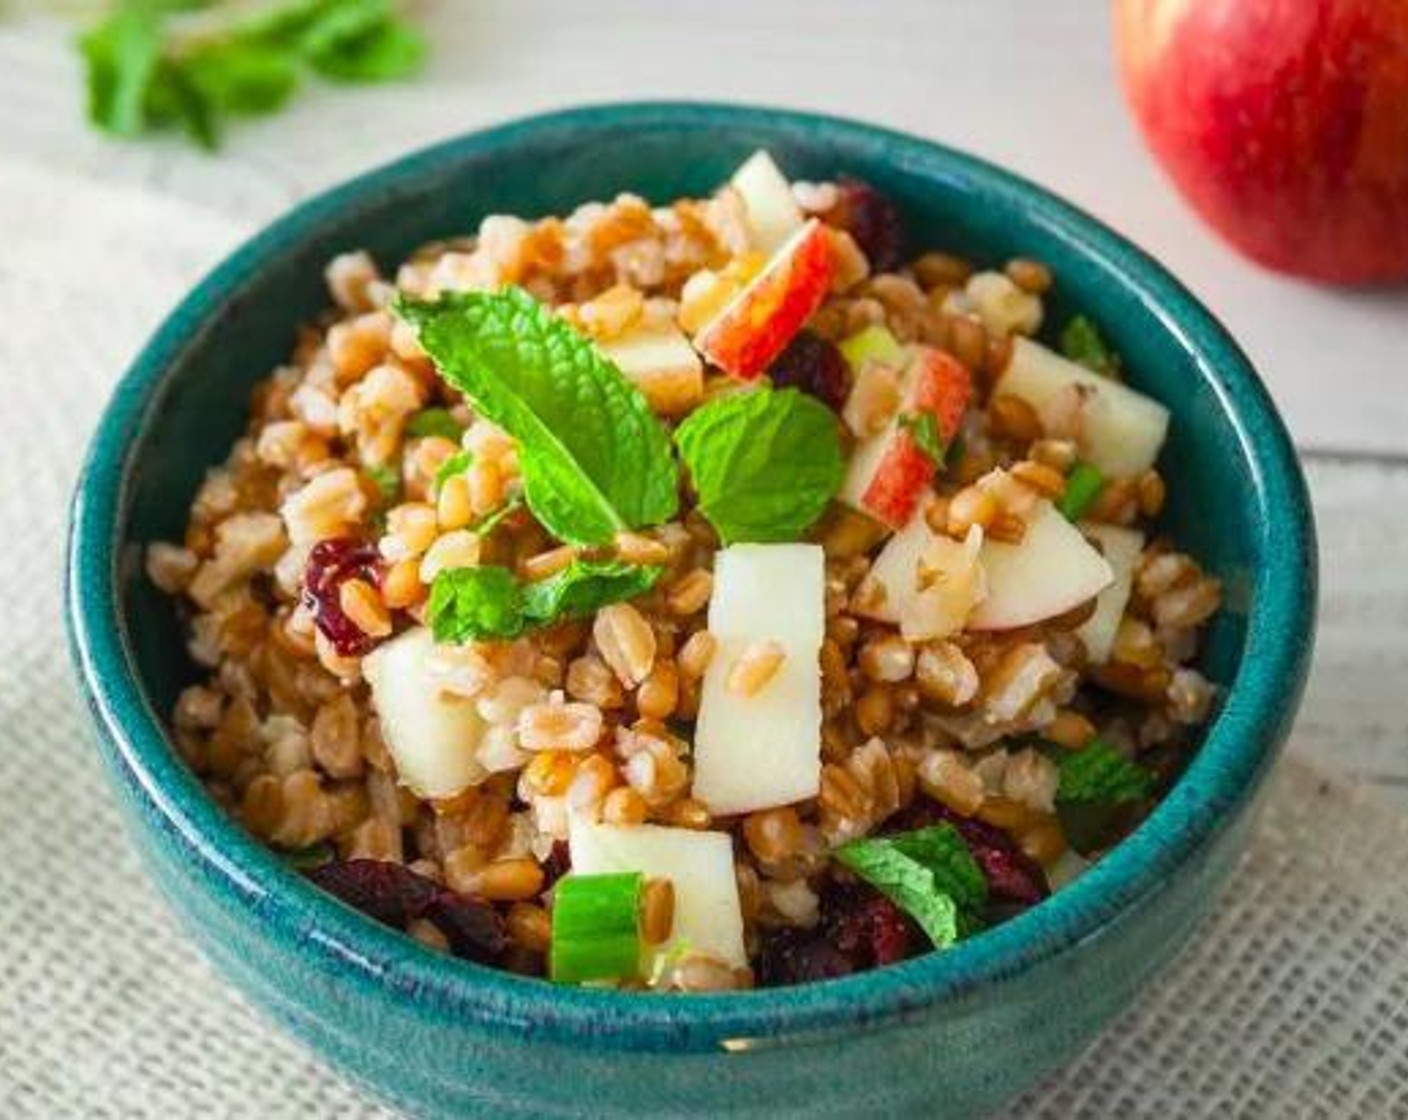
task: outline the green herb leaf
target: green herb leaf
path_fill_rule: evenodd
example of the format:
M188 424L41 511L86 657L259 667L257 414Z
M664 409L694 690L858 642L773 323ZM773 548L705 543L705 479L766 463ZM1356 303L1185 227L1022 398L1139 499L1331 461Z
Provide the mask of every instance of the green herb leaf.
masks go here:
M401 471L397 464L367 464L363 466L363 471L374 483L381 497L383 505L393 505L399 500L402 489Z
M1121 754L1098 737L1078 751L1063 751L1056 756L1059 773L1057 800L1061 802L1093 802L1113 804L1142 800L1153 792L1155 777L1150 771Z
M435 639L441 643L462 643L470 641L518 637L525 628L522 585L508 568L492 565L482 565L442 570L434 577L427 607L427 613Z
M645 876L639 872L598 874L570 874L559 880L554 889L549 969L552 981L572 983L595 980L632 979L639 975L641 957L640 908Z
M431 407L420 410L411 416L405 425L405 435L414 438L422 438L436 436L449 439L457 443L465 430L448 409L440 407Z
M307 847L291 850L284 853L282 858L285 865L298 871L308 871L331 862L336 856L336 851L328 842L322 842Z
M1120 365L1119 357L1108 345L1093 321L1083 315L1077 315L1067 323L1060 336L1060 349L1066 357L1100 374L1113 375L1118 373Z
M664 568L627 565L617 561L576 560L567 568L542 581L524 584L506 568L490 565L452 569L440 572L433 582L427 611L436 640L442 642L507 639L520 635L526 630L570 618L585 617L606 604L633 598L648 591L661 577Z
M118 136L129 137L141 133L147 124L148 91L157 74L161 56L161 30L157 10L151 6L127 3L118 7L115 12L81 37L78 43L87 67L87 107L89 120L97 127Z
M545 624L568 618L586 617L606 604L632 599L650 590L663 574L663 567L630 565L619 561L599 561L578 559L563 570L543 580L527 584L523 591L524 616L533 623Z
M180 126L203 147L214 148L222 116L272 113L283 106L297 86L302 65L339 80L374 81L405 76L421 64L426 46L417 31L400 21L393 0L291 0L266 4L253 18L243 18L237 5L220 6L192 0L118 0L111 12L78 40L87 70L88 117L97 128L125 138L165 127ZM179 17L182 10L208 8L194 27Z
M899 427L909 433L921 451L939 467L944 464L946 455L946 446L939 432L937 420L932 413L925 412L903 413L898 419Z
M472 453L467 450L460 450L447 457L437 469L433 482L434 491L438 492L449 479L466 471L473 461Z
M941 824L893 836L869 837L849 842L833 852L837 860L870 883L913 917L930 937L936 947L946 947L977 923L977 917L987 898L986 879L963 838L951 825Z
M1104 487L1106 480L1101 471L1090 463L1083 461L1076 463L1067 477L1065 490L1054 505L1068 520L1075 521L1082 517L1096 501Z
M677 429L675 438L698 495L699 507L727 545L738 541L771 542L795 540L817 520L840 486L845 474L835 415L814 398L791 388L778 391L764 389L728 394L696 409Z
M677 473L665 431L639 390L585 338L518 288L510 288L498 293L450 292L433 303L399 298L397 312L418 328L420 341L446 379L466 394L479 412L517 439L527 504L539 522L562 541L585 545L607 543L618 531L662 523L678 509Z

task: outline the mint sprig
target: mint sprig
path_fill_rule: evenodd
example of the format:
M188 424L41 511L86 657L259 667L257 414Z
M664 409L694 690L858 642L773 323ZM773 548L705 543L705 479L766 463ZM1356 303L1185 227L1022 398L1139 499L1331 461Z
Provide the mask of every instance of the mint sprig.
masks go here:
M674 436L697 492L699 508L725 542L774 542L795 540L818 519L842 484L844 468L835 415L814 398L791 388L780 390L761 389L727 395L696 409L678 428Z
M578 560L547 579L525 584L506 568L490 565L449 569L436 575L428 603L428 617L436 640L443 643L516 638L527 630L568 619L588 616L604 605L637 597L652 588L664 571L661 567L628 565L618 561Z
M518 441L526 503L539 522L558 539L580 545L604 544L619 531L658 524L671 518L678 509L678 478L667 434L640 391L583 336L520 289L509 288L497 293L449 292L433 302L399 298L397 312L418 329L420 343L432 357L443 378L466 394L480 414L503 428Z
M941 824L897 835L869 837L851 841L833 852L836 859L887 897L917 921L937 948L947 947L977 924L980 911L987 899L987 881L962 836L951 825Z
M237 6L186 0L121 0L77 41L86 66L88 117L94 126L117 137L131 138L162 129L181 128L201 147L215 149L225 118L273 113L284 105L308 69L335 80L378 81L404 77L419 68L425 52L422 36L400 18L394 0L290 0L268 4L256 16L244 16Z

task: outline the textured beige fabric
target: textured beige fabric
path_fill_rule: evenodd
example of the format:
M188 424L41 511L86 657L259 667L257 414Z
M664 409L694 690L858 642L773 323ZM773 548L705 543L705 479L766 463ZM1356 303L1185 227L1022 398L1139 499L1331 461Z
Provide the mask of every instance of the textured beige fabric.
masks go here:
M157 318L241 231L206 211L71 176L0 164L0 542L0 603L0 908L0 1117L370 1116L382 1113L251 1012L185 943L126 846L96 763L63 646L58 589L65 504L89 429L123 362ZM1252 852L1216 919L1173 970L1074 1066L1053 1078L1015 1114L1049 1117L1334 1117L1408 1115L1408 818L1297 762L1280 768ZM1353 665L1357 614L1369 611L1346 576L1386 555L1408 556L1408 525L1400 515L1356 553L1353 539L1337 539L1326 635L1334 639L1331 682L1373 675L1402 656L1407 598L1401 585L1371 583L1379 616L1374 660ZM1408 492L1408 473L1325 464L1313 472L1317 495L1325 510L1360 510ZM1405 719L1382 687L1372 697L1376 732L1403 749ZM1306 715L1328 750L1341 713L1333 692Z

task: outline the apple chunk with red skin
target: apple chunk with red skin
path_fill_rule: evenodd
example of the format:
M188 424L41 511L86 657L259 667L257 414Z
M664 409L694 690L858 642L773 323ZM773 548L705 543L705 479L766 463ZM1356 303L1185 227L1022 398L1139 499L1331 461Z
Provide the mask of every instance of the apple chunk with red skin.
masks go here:
M971 396L971 375L959 361L942 351L921 347L916 348L904 377L900 410L881 432L861 441L852 453L840 498L896 531L910 520L938 465L914 435L914 420L927 416L932 418L935 435L946 445L956 436Z
M760 377L822 303L828 291L833 273L833 252L830 231L816 219L811 219L770 258L764 269L695 336L695 345L702 355L725 372L744 381Z

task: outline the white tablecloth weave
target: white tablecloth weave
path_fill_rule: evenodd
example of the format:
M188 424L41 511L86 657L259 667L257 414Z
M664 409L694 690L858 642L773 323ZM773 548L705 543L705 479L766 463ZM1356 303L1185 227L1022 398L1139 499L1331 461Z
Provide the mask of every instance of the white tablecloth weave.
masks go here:
M65 505L87 434L119 369L157 317L243 229L209 212L21 164L0 165L0 604L0 949L0 1117L358 1116L382 1113L249 1009L184 940L135 863L100 775L60 634L59 590ZM1051 1079L1013 1114L1046 1117L1332 1117L1408 1115L1408 818L1357 789L1291 759L1280 767L1249 857L1212 922L1170 972L1072 1066ZM1316 488L1334 494L1345 478L1330 465L1316 471Z

